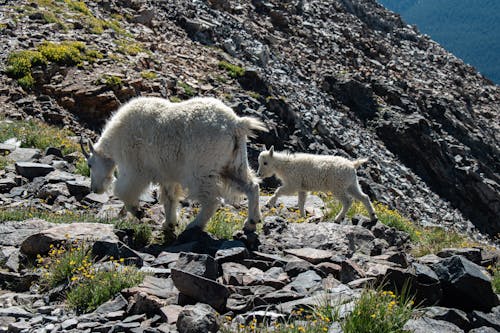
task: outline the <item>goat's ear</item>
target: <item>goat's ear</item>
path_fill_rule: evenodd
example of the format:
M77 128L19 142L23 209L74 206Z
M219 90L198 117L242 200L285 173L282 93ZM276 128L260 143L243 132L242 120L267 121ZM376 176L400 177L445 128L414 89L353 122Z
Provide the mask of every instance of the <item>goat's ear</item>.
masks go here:
M269 156L272 157L273 157L274 150L274 146L270 146L272 147L269 149Z

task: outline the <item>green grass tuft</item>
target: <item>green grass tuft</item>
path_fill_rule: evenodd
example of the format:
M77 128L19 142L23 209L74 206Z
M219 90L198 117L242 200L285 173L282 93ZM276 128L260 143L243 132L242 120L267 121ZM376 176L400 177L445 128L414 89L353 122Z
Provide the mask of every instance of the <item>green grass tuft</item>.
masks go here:
M500 293L500 264L498 263L497 262L496 266L491 268L492 278L492 286L495 293L498 294Z
M125 219L119 221L114 225L118 229L131 229L133 232L132 246L135 248L141 248L151 243L152 239L152 227L144 223L140 223L132 220Z
M90 312L94 310L100 305L109 300L122 290L128 288L138 285L143 281L145 274L137 270L137 268L130 266L116 266L111 270L99 270L94 273L90 277L81 279L66 295L68 305L72 308L79 312Z
M84 242L80 244L75 242L71 243L69 241L56 245L52 245L47 256L43 257L39 254L36 259L41 275L39 282L41 288L47 290L61 284L65 284L70 287L66 295L68 305L80 312L88 312L92 311L100 305L110 299L117 293L123 289L134 286L142 282L144 277L143 273L138 271L137 268L129 266L122 266L124 259L115 260L111 256L109 265L105 268L96 268L91 255L91 249L90 245Z
M43 150L48 147L55 147L61 149L63 154L67 154L79 151L79 147L77 143L68 138L74 134L71 131L48 125L40 121L31 120L27 121L0 121L0 143L11 138L16 138L21 141L21 147L37 148Z
M354 308L341 322L341 327L345 333L403 333L408 332L402 328L412 316L413 306L413 298L409 296L406 290L399 296L389 291L365 289L362 293L360 299L356 301Z
M264 323L258 323L254 320L247 324L234 324L230 315L222 318L221 333L233 332L246 333L266 333L270 332L277 333L323 333L328 332L331 325L335 322L339 324L344 333L404 333L403 327L412 316L413 306L413 299L405 291L400 295L379 289L366 289L362 291L359 299L355 300L352 310L343 317L340 316L340 309L343 304L333 304L326 302L318 306L306 309L301 308L292 312L291 316L284 322Z
M180 81L176 83L178 84L177 85L184 90L185 95L191 97L195 95L195 92L193 88L188 84L184 82Z
M374 207L380 222L401 231L407 232L413 245L413 249L412 253L416 256L421 256L432 253L436 253L445 248L456 248L478 246L481 245L456 232L437 227L422 227L417 225L397 212L380 203L374 203ZM326 202L328 210L326 214L326 219L331 219L340 212L341 204L329 196ZM368 212L360 202L355 202L347 213L347 217L352 218L354 215L359 214L367 216Z
M39 282L44 291L63 283L69 284L74 276L83 270L87 270L91 263L90 252L90 247L85 245L71 244L61 244L54 246L52 244L48 254L45 258L40 255L37 255L37 263L43 271Z
M181 100L178 96L172 96L170 97L169 98L170 102L175 103L177 103L182 102L182 98Z
M57 212L47 211L42 210L30 207L23 207L21 208L0 208L0 222L13 221L22 221L35 218L41 219L53 223L67 223L82 222L97 223L114 224L119 223L120 219L100 218L90 213L86 213L71 211L70 210Z
M88 177L90 177L90 169L86 160L84 157L82 157L78 159L76 163L76 168L75 172L80 175Z
M243 76L245 72L245 69L237 65L235 65L225 61L221 61L218 63L218 67L226 70L229 76L233 78L237 78Z
M233 233L237 230L242 230L246 217L243 212L239 214L237 213L233 213L228 207L219 209L209 221L207 225L206 230L214 235L220 239L232 239Z

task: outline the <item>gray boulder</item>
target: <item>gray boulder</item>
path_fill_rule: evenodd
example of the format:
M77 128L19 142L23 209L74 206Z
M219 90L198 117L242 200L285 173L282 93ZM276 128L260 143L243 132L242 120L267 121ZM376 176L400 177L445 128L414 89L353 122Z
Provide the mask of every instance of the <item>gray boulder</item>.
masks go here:
M461 256L453 256L433 265L433 268L440 280L443 291L443 297L442 304L445 306L458 308L467 311L477 310L488 311L493 307L499 304L498 296L493 291L490 277L481 266L477 265Z
M445 321L437 320L426 317L422 317L417 319L411 319L404 325L403 329L409 331L413 333L463 333L464 331L455 325L451 323Z
M179 333L214 333L218 331L219 326L216 319L216 312L207 304L198 303L192 306L187 306L180 312L178 316L176 325Z

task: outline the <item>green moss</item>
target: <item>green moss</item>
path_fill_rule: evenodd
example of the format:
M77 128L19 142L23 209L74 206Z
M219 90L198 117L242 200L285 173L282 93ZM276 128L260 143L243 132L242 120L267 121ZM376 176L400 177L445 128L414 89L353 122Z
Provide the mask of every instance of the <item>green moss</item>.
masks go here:
M113 75L108 75L106 74L101 77L96 83L97 84L103 84L112 89L121 88L123 85L123 80L119 76Z
M10 162L7 156L0 156L0 170L2 170L6 168L6 167Z
M116 42L118 46L118 52L122 53L123 54L134 55L132 56L139 54L137 53L143 52L143 48L141 44L136 42L133 42L129 40L125 39L121 39Z
M92 15L91 11L89 9L83 1L67 0L65 0L65 2L68 6L69 9L76 11L88 16Z
M145 79L152 80L156 78L157 78L157 74L155 72L149 71L142 71L141 73L141 77Z
M32 67L37 66L41 66L46 65L47 61L41 52L32 50L21 51L12 53L8 56L7 61L7 66L6 71L7 75L13 78L18 79L19 84L24 88L29 88L34 85L34 80L31 74Z
M237 78L243 76L245 72L245 69L237 65L232 64L225 61L221 61L218 65L220 69L225 69L230 77L235 78Z
M170 99L169 100L173 103L178 103L182 101L178 96L172 96L168 98Z
M184 90L185 95L191 97L195 95L195 92L193 88L188 84L184 82L178 80L177 85L180 87Z
M29 50L17 51L10 54L7 59L7 66L6 71L7 75L18 80L18 82L23 88L28 89L32 87L35 83L32 73L32 68L36 66L44 66L49 62L53 62L62 65L70 66L81 65L85 61L93 62L97 59L102 58L102 54L95 50L88 50L83 42L72 41L68 41L57 43L45 41L38 45L36 50Z

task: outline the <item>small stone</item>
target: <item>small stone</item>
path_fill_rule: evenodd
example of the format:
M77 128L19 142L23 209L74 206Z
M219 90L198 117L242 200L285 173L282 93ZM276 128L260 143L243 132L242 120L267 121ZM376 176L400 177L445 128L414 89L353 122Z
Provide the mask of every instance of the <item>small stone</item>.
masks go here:
M18 322L12 323L8 325L8 332L17 333L28 330L31 326L28 322L24 321L20 321Z
M70 330L74 328L76 328L77 324L78 324L78 320L73 318L72 319L68 319L61 323L61 327L65 330Z
M357 279L366 277L366 275L364 271L353 261L349 259L347 259L341 262L341 269L339 278L343 283L347 283L349 282Z
M209 279L214 280L217 278L218 272L218 267L213 257L206 254L202 254L190 253L181 252L174 268Z
M306 248L294 249L288 249L284 251L284 253L293 255L309 262L313 264L318 264L322 262L326 262L330 260L333 255L331 251L310 248Z
M173 305L168 305L160 309L160 314L163 320L169 324L174 324L177 322L179 314L183 309L183 307L178 305L172 304Z

